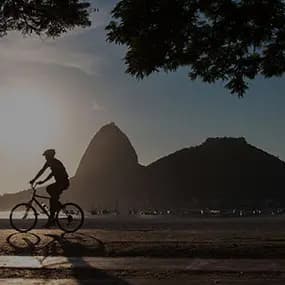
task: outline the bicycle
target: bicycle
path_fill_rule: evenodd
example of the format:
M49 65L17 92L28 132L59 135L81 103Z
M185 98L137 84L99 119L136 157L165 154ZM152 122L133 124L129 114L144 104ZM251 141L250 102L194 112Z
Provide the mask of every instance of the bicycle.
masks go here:
M10 223L13 228L19 232L27 232L33 229L36 225L40 214L37 210L38 207L44 215L45 214L49 219L50 215L49 209L46 206L39 202L37 198L46 199L50 199L50 197L43 196L37 194L37 190L36 188L38 184L37 183L30 189L34 190L30 202L17 204L10 212ZM84 213L82 209L77 204L73 203L69 203L61 204L59 201L59 206L55 217L55 221L59 228L65 232L70 233L74 232L81 228L84 222ZM38 205L34 208L33 204Z

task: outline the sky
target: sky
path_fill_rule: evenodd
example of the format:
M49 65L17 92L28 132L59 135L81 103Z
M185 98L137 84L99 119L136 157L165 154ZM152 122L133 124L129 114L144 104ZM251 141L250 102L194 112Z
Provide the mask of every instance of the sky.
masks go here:
M44 149L51 147L56 149L59 158L65 163L70 176L74 174L81 158L93 136L105 123L114 122L126 133L137 152L141 164L146 165L163 156L185 147L201 144L206 138L223 136L244 137L249 143L258 147L285 160L285 134L283 126L285 119L284 77L269 79L258 78L250 83L250 88L245 97L241 100L224 88L222 82L210 85L197 81L190 81L187 76L187 68L181 69L173 73L156 73L143 80L138 80L125 73L126 67L123 60L125 48L106 42L106 34L104 28L110 19L110 11L117 1L111 0L96 0L96 6L100 11L92 16L93 24L89 29L77 29L55 40L32 37L23 37L16 33L10 33L7 37L0 39L0 135L0 193L15 192L28 188L28 181L33 178L44 162L41 155Z

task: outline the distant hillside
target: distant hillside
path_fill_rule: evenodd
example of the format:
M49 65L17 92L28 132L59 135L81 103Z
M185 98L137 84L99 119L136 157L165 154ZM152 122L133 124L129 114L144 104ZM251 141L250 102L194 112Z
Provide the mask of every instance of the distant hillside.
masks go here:
M192 204L193 205L219 207L254 206L264 206L271 203L275 204L284 203L285 193L285 163L279 159L247 143L244 138L209 138L201 145L184 149L174 153L155 162L148 166L155 185L156 190L165 204L171 206L175 200L180 206Z
M75 201L87 209L98 207L118 208L123 209L145 207L173 208L190 207L239 207L272 206L285 205L285 163L279 159L247 143L244 138L210 138L198 146L183 149L160 159L147 166L143 166L138 163L137 155L127 136L113 123L101 128L91 141L84 154L75 175L71 180L71 188L64 193L62 199ZM10 209L15 203L27 200L31 192L22 192L15 194L0 196L0 209Z

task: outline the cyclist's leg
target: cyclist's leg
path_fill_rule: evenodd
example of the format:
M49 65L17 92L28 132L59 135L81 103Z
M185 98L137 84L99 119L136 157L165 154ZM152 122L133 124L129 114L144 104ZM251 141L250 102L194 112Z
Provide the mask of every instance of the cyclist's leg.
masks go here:
M55 188L56 183L55 183L48 185L46 188L47 193L51 196L52 196L52 192L53 194L54 190L56 187Z
M62 194L63 190L67 189L69 186L69 182L68 180L61 183L59 182L54 183L48 186L47 187L47 191L50 196L50 218L48 222L48 225L55 221L54 220L56 212L60 209L61 205L61 204L59 201L60 195Z
M59 199L60 193L59 189L60 189L58 184L56 183L50 184L52 185L47 186L47 191L50 196L50 221L53 221L55 216L55 213L57 209L57 204Z
M54 211L55 213L60 210L60 209L62 205L60 201L59 200L63 190L60 187L58 190L57 188L56 194L54 196Z
M60 201L59 200L60 196L63 192L65 190L69 187L70 183L69 184L69 180L64 181L55 183L57 184L57 190L56 190L58 197L57 195L57 200L55 202L56 211L60 210L60 209L62 205Z

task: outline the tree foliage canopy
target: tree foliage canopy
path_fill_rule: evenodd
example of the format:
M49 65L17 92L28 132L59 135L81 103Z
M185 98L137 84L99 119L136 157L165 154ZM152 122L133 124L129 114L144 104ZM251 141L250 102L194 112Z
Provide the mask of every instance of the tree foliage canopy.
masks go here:
M21 32L24 34L30 34L45 35L49 37L56 37L67 31L76 27L86 27L91 24L89 18L90 12L89 8L91 3L87 2L83 2L79 0L0 0L0 37L5 36L9 31L16 30Z
M243 96L248 88L248 81L261 74L266 77L281 76L285 70L285 7L284 0L136 0L120 0L112 11L113 20L107 27L109 41L126 45L128 49L125 58L128 73L137 77L142 78L160 70L169 71L174 71L183 66L189 67L189 75L192 80L199 78L206 82L212 83L218 80L226 81L226 87L233 93Z

